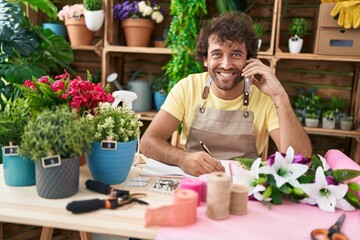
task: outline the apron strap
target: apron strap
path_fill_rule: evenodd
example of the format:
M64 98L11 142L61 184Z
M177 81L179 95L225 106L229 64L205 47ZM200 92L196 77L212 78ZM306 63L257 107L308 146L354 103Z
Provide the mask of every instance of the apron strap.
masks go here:
M211 77L209 76L206 81L203 91L202 95L202 99L201 104L199 110L202 113L206 112L205 111L205 107L204 107L206 99L207 99L209 93L211 81L212 81Z

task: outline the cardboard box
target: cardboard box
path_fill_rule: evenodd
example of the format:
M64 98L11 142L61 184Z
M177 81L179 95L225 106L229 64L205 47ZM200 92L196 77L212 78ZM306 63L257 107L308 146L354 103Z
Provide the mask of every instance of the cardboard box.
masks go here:
M319 54L345 55L351 55L360 56L360 31L356 29L347 29L347 30L339 28L323 28L318 30L317 29L317 34L314 53Z
M338 25L338 20L331 16L330 14L333 8L335 7L336 3L321 3L319 9L318 18L318 22L317 26L318 28L329 27L340 28L343 26Z
M360 56L360 29L345 29L341 26L338 25L337 19L334 19L330 14L336 3L321 3L320 6L317 18L316 31L314 47L314 53L317 54L343 55L347 55Z

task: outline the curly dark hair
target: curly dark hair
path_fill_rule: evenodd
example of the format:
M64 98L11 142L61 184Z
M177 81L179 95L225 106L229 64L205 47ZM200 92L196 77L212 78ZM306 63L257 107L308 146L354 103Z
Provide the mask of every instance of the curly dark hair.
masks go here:
M196 60L203 62L204 57L207 57L207 52L209 44L208 41L210 36L214 35L223 42L229 40L236 43L240 43L244 42L247 49L247 59L252 58L256 58L258 50L258 38L252 27L252 21L251 17L239 11L230 11L232 12L227 12L204 22L199 34L197 44L196 43L195 56Z

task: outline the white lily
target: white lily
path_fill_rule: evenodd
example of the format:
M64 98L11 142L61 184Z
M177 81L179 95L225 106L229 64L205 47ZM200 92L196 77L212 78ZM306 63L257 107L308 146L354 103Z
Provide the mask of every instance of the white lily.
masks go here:
M324 171L330 170L329 169L330 167L329 166L325 158L324 159L321 155L317 154L317 155L322 163Z
M302 189L309 197L300 201L306 203L313 205L317 204L321 210L330 212L334 212L336 207L346 211L352 211L356 209L351 205L343 198L348 190L348 186L346 184L332 185L328 185L324 172L322 167L318 167L316 170L315 179L315 183L303 184L299 185Z
M250 169L250 171L245 169L241 168L236 169L233 180L237 183L248 187L249 189L248 196L253 195L255 196L253 197L259 201L270 201L270 199L263 199L261 192L265 190L265 188L263 185L257 184L257 180L259 179L259 167L261 162L261 158L257 158L253 163Z
M259 173L268 174L272 174L274 177L276 182L276 186L279 188L285 184L285 183L289 183L293 186L297 186L299 184L297 178L304 174L308 170L308 166L303 164L293 163L294 155L294 149L291 147L289 147L286 152L286 156L284 157L278 152L275 153L275 160L273 166L264 166L259 169Z

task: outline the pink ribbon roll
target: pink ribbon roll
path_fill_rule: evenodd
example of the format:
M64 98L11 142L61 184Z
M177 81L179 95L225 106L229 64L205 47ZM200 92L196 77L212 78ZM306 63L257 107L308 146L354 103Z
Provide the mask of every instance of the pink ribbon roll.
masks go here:
M200 179L194 178L184 178L180 180L179 189L187 189L194 190L198 195L198 207L200 204L200 198L202 194L203 188L203 183Z
M198 194L194 190L186 189L177 189L174 193L174 197L172 205L158 207L159 208L147 208L145 215L145 227L156 226L184 226L188 225L193 224L197 221L197 212Z

